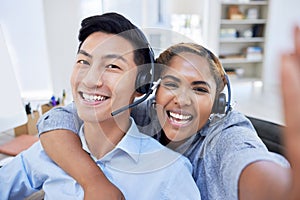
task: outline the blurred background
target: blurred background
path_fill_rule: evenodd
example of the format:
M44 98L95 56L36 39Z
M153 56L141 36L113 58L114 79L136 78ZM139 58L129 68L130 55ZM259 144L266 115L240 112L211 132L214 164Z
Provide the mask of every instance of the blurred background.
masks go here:
M283 123L281 112L281 105L279 89L278 66L280 52L292 49L292 26L300 23L299 0L293 0L284 1L278 0L222 0L85 0L0 0L0 24L22 101L25 106L29 101L34 109L54 96L61 99L68 103L72 100L69 80L73 66L78 44L77 38L81 20L88 16L112 11L121 13L145 31L149 40L155 51L156 56L165 48L175 43L185 41L194 41L207 47L220 57L224 66L231 78L233 87L233 104L244 113L269 119L276 122ZM8 66L1 65L1 73L7 74ZM2 85L9 88L10 84L0 80Z

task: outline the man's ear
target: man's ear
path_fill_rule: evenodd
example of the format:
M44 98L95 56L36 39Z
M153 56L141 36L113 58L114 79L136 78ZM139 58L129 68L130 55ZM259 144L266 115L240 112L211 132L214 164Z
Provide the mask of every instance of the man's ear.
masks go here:
M134 96L137 97L141 97L143 94L136 91L135 90Z

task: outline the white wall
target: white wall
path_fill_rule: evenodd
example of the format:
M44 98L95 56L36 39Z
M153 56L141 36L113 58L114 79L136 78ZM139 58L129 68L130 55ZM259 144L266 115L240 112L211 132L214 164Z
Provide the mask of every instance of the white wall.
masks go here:
M117 12L125 16L135 24L139 26L141 26L143 22L143 1L139 0L102 0L103 4L103 12Z
M11 60L4 37L0 26L0 70L1 68L0 79L2 83L0 86L0 90L2 94L2 98L0 100L0 132L2 132L12 128L20 125L26 123L27 118L23 104L21 100L20 91L17 83L15 74L13 69Z
M34 93L39 94L39 97L51 95L52 87L52 83L49 67L49 60L44 26L45 27L43 11L43 2L39 0L29 0L25 1L13 0L1 0L0 11L0 22L8 48L21 92L22 97L34 96ZM5 84L2 81L1 84Z
M53 85L53 94L58 97L61 97L63 89L65 89L69 98L71 98L70 78L75 60L78 44L78 34L80 26L81 19L80 4L80 0L44 0L44 9L46 37L49 56L50 74L53 80L52 87Z
M4 35L7 41L10 55L12 56L13 65L21 92L21 94L25 102L38 99L47 100L53 95L57 97L61 97L64 88L71 97L69 78L70 79L78 44L78 32L80 25L81 17L80 6L81 0L66 0L62 1L58 0L29 0L25 1L13 0L1 0L0 13L0 23L3 28Z
M220 0L204 0L204 5L207 10L204 11L204 15L203 16L204 20L203 27L203 34L205 42L207 45L206 47L212 51L213 53L218 54L219 28L220 19L221 15L221 11Z
M1 0L0 13L0 22L6 39L8 43L9 52L12 57L13 65L17 73L16 75L23 97L30 98L34 98L33 92L37 92L39 98L48 98L53 94L60 96L64 88L71 97L69 80L72 69L74 63L74 59L78 44L77 36L82 14L82 3L92 2L85 0L29 0L25 1L13 0ZM296 0L283 1L279 0L270 0L269 23L267 37L267 47L265 51L266 57L266 64L264 70L264 77L265 85L278 85L278 55L281 49L291 47L291 31L292 25L297 18L300 20L300 13L298 9L300 6L300 2ZM136 24L148 27L155 25L153 21L157 21L157 14L153 10L149 9L150 5L148 0L143 0L139 3L135 0L126 0L127 6L123 5L123 12L130 13L129 17ZM208 16L203 22L204 37L208 40L204 42L211 49L216 52L215 44L218 33L216 30L219 8L217 5L220 0L201 0L204 7L209 8L209 11L203 12ZM104 0L103 8L99 4L99 15L101 9L108 10L112 9L112 5L119 1ZM142 4L140 11L135 12L136 8L130 8L131 3ZM96 14L97 9L93 8L95 12L91 14ZM150 21L146 17L151 17ZM115 10L121 12L122 10ZM86 12L85 15L90 13Z
M265 64L263 74L265 88L267 89L270 87L276 87L280 84L279 81L279 74L280 53L289 49L291 49L292 45L293 34L293 26L296 24L300 25L300 14L299 10L300 6L300 0L290 0L286 1L278 0L271 0L269 11L269 19L267 35L266 39L265 60Z

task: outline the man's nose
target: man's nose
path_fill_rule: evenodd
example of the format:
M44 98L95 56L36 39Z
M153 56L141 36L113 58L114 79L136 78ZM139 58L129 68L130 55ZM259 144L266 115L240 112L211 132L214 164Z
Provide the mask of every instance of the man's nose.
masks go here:
M91 67L89 71L86 74L83 80L83 82L86 86L90 88L95 87L101 87L103 84L103 73L104 71L96 67Z

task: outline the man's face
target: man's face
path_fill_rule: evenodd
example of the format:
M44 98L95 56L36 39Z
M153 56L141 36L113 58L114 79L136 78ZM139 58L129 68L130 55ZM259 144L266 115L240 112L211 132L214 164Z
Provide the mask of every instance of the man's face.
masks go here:
M73 96L80 118L85 121L97 123L111 118L111 112L123 106L127 105L133 101L135 92L135 83L137 71L136 63L135 65L134 61L133 46L125 39L114 34L110 34L99 32L95 32L88 37L83 43L77 55L76 60L71 79L72 90Z

